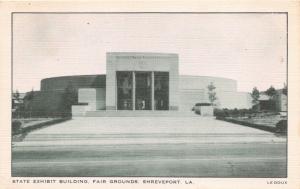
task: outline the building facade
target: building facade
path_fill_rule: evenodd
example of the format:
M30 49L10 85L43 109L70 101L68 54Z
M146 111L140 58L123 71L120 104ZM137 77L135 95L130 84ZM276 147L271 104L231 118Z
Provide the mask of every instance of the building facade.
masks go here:
M234 80L220 77L179 75L179 58L177 54L165 53L146 53L112 52L106 54L107 58L106 65L106 74L96 75L86 75L66 76L46 78L41 81L41 91L34 91L33 98L30 102L30 111L35 112L39 115L44 112L45 116L57 116L65 114L63 105L66 99L66 89L71 88L76 95L76 98L71 110L73 116L103 116L110 115L117 116L123 114L134 116L139 114L144 115L153 114L157 111L157 116L166 112L181 113L185 112L190 113L196 103L209 103L208 90L207 86L212 83L216 88L215 90L217 99L215 103L217 108L240 109L247 109L252 107L252 99L249 93L237 91L237 82Z
M251 101L251 97L249 93L237 92L237 82L233 80L224 78L201 76L185 76L179 75L178 64L179 66L179 58L177 54L163 53L140 53L118 52L106 53L107 58L106 67L106 75L93 76L99 81L91 82L91 86L83 86L79 80L80 76L76 76L77 80L78 100L79 105L72 106L72 114L75 116L84 116L93 111L150 111L174 111L187 112L192 110L193 106L197 103L208 103L208 95L207 87L211 82L216 86L217 106L220 108L249 108L252 106ZM42 91L48 84L51 78L42 81ZM82 80L87 78L92 76L82 76ZM68 82L75 82L75 79Z

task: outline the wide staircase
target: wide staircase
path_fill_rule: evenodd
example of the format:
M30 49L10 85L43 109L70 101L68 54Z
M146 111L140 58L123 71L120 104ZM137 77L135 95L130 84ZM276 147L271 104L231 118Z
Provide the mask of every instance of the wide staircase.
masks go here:
M117 110L119 111L113 110L99 110L95 111L87 111L85 115L85 117L197 117L201 116L196 114L192 111L183 112L179 111L166 111L158 110L160 111L142 110L137 110L133 111L125 110Z

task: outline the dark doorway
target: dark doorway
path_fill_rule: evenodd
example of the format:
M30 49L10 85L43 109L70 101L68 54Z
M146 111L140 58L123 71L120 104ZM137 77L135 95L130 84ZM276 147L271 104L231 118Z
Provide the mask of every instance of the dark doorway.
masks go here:
M135 72L135 109L138 110L151 110L151 86L152 81L151 76L151 72Z
M154 97L155 101L154 106L155 106L155 110L168 110L169 108L169 73L167 72L154 72Z
M132 102L133 97L133 93L132 72L120 71L119 71L116 73L117 77L117 109L120 110L133 110L133 100Z

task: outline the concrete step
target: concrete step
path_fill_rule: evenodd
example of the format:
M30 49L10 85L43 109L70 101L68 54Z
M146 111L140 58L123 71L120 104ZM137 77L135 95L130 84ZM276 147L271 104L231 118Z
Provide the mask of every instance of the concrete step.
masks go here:
M242 143L249 142L253 143L264 142L270 143L279 142L284 142L286 138L275 138L272 135L256 134L247 135L243 134L202 134L188 133L184 134L164 133L136 133L100 134L35 134L33 133L26 137L24 141L20 143L15 143L14 147L15 146L41 146L56 145L60 146L69 145L97 145L128 144L157 144L174 143L178 144L193 143L218 143L222 144L231 143Z
M119 111L111 110L106 110L108 111L102 110L100 110L96 111L87 111L85 115L87 117L174 117L198 117L200 116L191 111L190 112L170 111L156 111L146 110L138 111L118 110Z

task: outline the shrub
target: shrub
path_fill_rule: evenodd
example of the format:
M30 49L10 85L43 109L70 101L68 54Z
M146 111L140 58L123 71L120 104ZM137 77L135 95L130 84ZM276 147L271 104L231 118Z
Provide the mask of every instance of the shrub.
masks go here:
M224 108L226 109L214 109L214 116L219 117L243 117L251 115L254 112L250 109L230 109Z
M276 125L276 132L286 133L287 131L287 120L280 120Z
M22 122L18 120L13 120L12 123L12 132L13 134L18 133L21 129Z
M226 108L222 110L224 110L224 115L225 117L229 117L230 115L230 110Z
M240 113L238 109L236 108L232 110L231 115L233 117L238 117Z
M214 116L219 117L226 117L225 112L225 110L223 109L214 109Z
M241 117L245 117L247 114L251 113L251 110L245 109L241 109L240 108L239 113Z
M195 106L211 106L211 103L196 103Z

